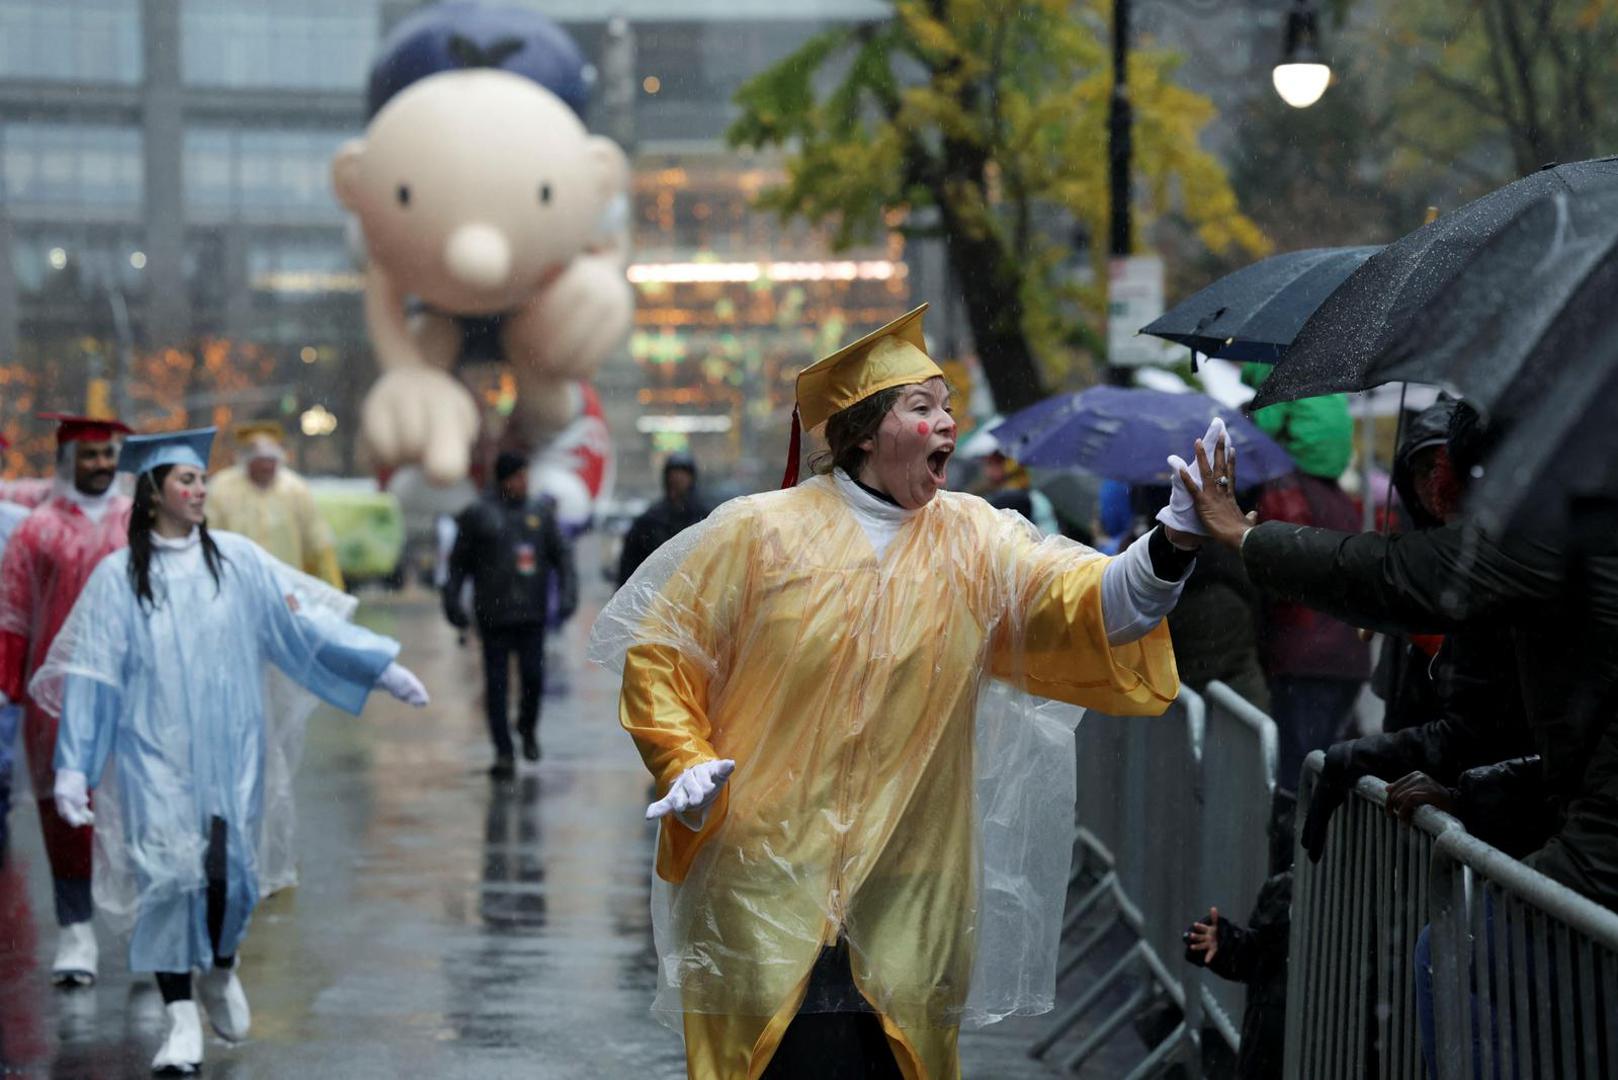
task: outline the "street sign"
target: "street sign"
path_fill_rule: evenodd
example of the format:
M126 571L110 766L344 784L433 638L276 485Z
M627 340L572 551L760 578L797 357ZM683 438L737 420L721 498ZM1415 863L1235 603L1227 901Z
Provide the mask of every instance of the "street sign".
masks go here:
M1154 254L1116 258L1109 260L1108 327L1108 363L1113 366L1137 366L1164 363L1165 349L1161 340L1138 334L1138 330L1164 313L1164 269L1162 259Z

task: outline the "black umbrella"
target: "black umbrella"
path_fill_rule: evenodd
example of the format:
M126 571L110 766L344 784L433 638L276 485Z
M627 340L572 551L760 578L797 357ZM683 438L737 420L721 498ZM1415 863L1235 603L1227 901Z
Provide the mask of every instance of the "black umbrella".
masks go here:
M1607 318L1612 311L1614 243L1618 241L1618 194L1616 190L1575 203L1562 193L1534 202L1502 227L1478 252L1466 271L1451 281L1430 303L1430 317L1414 329L1410 337L1389 349L1377 369L1381 379L1435 382L1461 395L1488 414L1502 406L1509 389L1534 365L1558 365L1565 352L1586 335L1589 318ZM1520 384L1515 392L1520 395L1532 387Z
M1181 344L1205 355L1237 361L1276 362L1290 346L1301 327L1328 296L1379 247L1360 247L1311 249L1275 255L1227 275L1189 297L1139 331Z
M1466 271L1487 243L1531 204L1560 193L1577 216L1584 201L1618 189L1618 158L1603 158L1547 168L1490 193L1426 225L1372 256L1327 298L1299 332L1293 344L1254 400L1255 407L1326 393L1363 389L1391 380L1384 366L1398 362L1399 377L1422 382L1444 381L1441 368L1425 369L1419 358L1399 351L1434 314L1433 300Z
M1618 319L1591 311L1566 321L1577 324L1577 330L1564 336L1568 348L1557 365L1529 364L1511 385L1491 421L1500 432L1468 494L1468 516L1487 530L1501 530L1508 525L1540 535L1561 536L1567 527L1571 508L1582 499L1618 499ZM1618 252L1614 250L1603 269L1608 298L1618 286Z

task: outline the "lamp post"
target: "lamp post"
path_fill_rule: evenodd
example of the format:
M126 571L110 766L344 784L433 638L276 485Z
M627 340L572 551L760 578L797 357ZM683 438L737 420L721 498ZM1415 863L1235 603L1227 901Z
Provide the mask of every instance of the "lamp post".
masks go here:
M1109 255L1116 260L1132 255L1132 105L1128 96L1127 71L1130 46L1130 23L1132 0L1115 0L1112 41L1113 86L1109 102L1109 149L1110 208ZM1281 58L1272 71L1272 82L1277 92L1289 105L1304 109L1319 100L1328 85L1331 72L1320 51L1318 20L1312 0L1293 0L1288 12ZM1130 368L1109 363L1108 382L1126 386L1133 378Z

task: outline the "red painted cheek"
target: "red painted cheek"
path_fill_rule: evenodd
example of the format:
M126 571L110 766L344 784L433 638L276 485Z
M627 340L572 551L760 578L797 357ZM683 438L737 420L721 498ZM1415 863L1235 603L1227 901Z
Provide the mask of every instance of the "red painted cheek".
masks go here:
M931 428L926 421L921 421L917 423L916 430L918 436L925 438L931 434Z

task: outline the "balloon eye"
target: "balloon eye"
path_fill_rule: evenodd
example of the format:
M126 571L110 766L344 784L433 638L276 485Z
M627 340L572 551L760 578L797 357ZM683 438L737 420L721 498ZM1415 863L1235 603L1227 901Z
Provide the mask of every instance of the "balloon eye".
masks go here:
M550 205L552 194L552 189L549 181L541 184L539 191L539 200L542 205Z
M409 186L405 184L400 184L397 189L397 200L401 206L409 206L410 203L411 193Z

